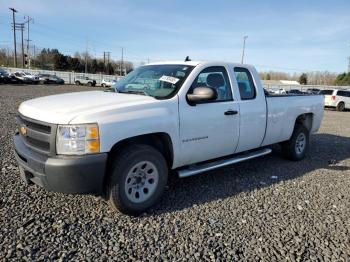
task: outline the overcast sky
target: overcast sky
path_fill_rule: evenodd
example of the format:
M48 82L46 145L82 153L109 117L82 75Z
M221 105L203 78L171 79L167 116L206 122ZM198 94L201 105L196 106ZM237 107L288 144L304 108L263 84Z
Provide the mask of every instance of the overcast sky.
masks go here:
M194 60L220 60L240 62L243 35L248 35L245 62L256 65L259 70L274 70L296 72L318 70L341 72L347 70L347 58L350 54L350 0L316 1L226 1L220 0L210 1L172 0L130 0L126 1L82 0L0 0L0 47L12 46L13 36L10 27L12 17L8 7L14 7L19 11L16 15L18 23L22 21L25 14L34 18L34 24L30 25L32 43L40 47L56 48L66 54L72 54L76 51L83 51L87 48L93 56L103 57L103 51L110 51L113 58L120 58L121 47L124 47L126 59L133 61L137 67L141 61L182 60L188 55Z

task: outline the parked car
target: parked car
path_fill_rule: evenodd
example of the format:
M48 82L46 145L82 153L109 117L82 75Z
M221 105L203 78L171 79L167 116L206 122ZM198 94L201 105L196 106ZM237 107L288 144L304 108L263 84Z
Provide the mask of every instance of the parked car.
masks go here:
M37 75L38 77L40 82L44 84L64 84L64 80L61 78L55 75L47 74L39 74Z
M96 80L90 78L86 76L76 76L75 79L75 84L78 85L82 85L95 86L96 84Z
M288 91L287 90L287 94L296 94L294 95L306 94L300 90L296 89L292 89Z
M340 89L330 89L328 90L324 90L320 91L320 94L324 95L324 103L325 107L337 108L335 109L338 111L343 111L346 109L350 109L350 90Z
M67 193L89 193L105 197L113 207L127 214L140 214L157 202L163 193L170 174L176 173L181 177L187 177L271 153L270 145L280 144L285 157L294 161L303 159L309 150L309 137L319 129L323 115L323 97L319 95L293 95L275 96L265 95L258 73L253 66L220 62L207 62L183 61L150 64L137 68L115 84L110 92L100 91L79 92L43 97L25 101L19 106L18 123L19 132L14 135L15 155L19 165L22 179L27 183L35 183L51 191Z
M0 69L0 83L7 84L15 84L22 83L22 80L17 79L14 75L10 74L5 70L4 69Z
M12 74L19 82L29 84L38 84L39 82L39 78L29 73L23 72L16 72Z
M110 87L114 85L117 81L116 79L108 80L103 79L101 82L101 86L104 87Z
M7 71L1 68L0 69L0 84L3 83L7 83L8 81L9 75Z
M275 90L274 93L276 95L283 95L287 94L287 93L285 89L277 89L279 90Z
M310 88L305 91L308 93L315 94L319 94L321 90L316 88Z

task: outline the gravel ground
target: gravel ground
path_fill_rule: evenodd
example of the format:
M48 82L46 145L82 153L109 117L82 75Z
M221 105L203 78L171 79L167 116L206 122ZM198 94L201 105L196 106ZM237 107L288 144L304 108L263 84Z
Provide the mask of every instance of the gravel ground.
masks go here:
M172 178L162 200L154 209L137 218L126 216L111 210L102 200L91 196L75 196L48 192L36 186L27 187L21 182L12 149L12 136L16 127L14 119L20 102L35 97L90 88L67 86L2 86L0 88L0 152L1 156L0 195L0 260L84 260L89 261L112 260L205 260L253 261L257 260L276 261L350 261L350 112L326 111L321 130L312 137L310 155L301 162L291 162L281 158L277 146L271 155L201 175L184 179Z

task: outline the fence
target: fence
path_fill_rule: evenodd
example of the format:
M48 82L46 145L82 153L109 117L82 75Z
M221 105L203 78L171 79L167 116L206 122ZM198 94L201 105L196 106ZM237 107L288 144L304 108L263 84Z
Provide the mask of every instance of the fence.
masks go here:
M342 86L322 85L296 85L276 84L268 84L262 83L265 89L272 91L283 90L287 91L294 90L306 91L312 89L317 89L321 90L330 89L349 89L350 91L350 86Z
M103 80L110 81L114 79L118 81L121 77L112 75L98 74L81 73L71 72L62 71L42 70L29 69L13 68L5 68L7 67L3 68L6 70L10 73L12 73L20 71L27 72L33 74L40 74L38 73L45 74L50 74L55 75L61 78L65 81L66 84L74 84L75 82L75 78L78 76L86 76L92 79L96 80L96 84L100 85L102 81Z

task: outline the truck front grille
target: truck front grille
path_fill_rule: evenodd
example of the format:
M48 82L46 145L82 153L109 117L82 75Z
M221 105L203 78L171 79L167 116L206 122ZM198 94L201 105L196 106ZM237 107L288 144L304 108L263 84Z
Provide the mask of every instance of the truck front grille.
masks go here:
M26 117L18 114L17 120L19 125L19 132L25 144L33 150L46 155L55 155L55 137L57 128L56 125L35 120Z

